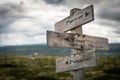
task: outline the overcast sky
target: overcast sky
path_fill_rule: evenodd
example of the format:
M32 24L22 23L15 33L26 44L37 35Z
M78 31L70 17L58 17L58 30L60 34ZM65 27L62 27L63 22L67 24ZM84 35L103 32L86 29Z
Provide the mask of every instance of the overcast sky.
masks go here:
M89 35L97 36L101 37L105 37L109 39L109 43L120 43L120 0L0 0L0 46L9 45L13 45L32 44L37 44L46 43L46 32L47 30L51 30L54 31L54 24L62 19L70 15L69 14L70 9L75 8L80 8L82 9L92 4L94 5L94 10L95 20L91 22L84 25L83 26L83 33Z

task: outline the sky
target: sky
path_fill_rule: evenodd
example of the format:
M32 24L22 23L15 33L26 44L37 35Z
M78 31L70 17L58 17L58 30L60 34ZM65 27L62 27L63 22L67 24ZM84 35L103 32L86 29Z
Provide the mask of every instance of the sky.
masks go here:
M83 29L83 33L89 35L103 37L108 38L110 44L111 43L120 43L120 0L0 0L0 46L13 45L17 45L36 44L46 44L46 31L49 30L54 31L55 23L63 19L68 16L69 16L70 12L70 10L74 8L78 8L82 9L92 4L93 4L94 8L94 12L95 20L84 25L82 25Z

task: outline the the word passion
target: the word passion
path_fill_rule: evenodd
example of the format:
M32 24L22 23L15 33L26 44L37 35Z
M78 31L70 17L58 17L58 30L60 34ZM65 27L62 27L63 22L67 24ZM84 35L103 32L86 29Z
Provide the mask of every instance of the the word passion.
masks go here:
M56 60L56 72L61 72L73 70L84 68L91 67L95 67L97 64L97 58L95 52L95 50L88 50L87 52L86 50L84 54L76 55L78 56L69 57L61 58Z

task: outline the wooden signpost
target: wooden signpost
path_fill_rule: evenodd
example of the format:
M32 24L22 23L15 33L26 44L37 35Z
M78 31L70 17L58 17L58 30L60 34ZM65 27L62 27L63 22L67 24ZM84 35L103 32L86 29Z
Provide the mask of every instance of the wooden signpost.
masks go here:
M94 48L93 50L88 50L84 53L82 53L84 54L78 53L82 55L78 55L70 57L69 56L67 57L61 58L57 60L56 61L56 72L62 72L75 70L89 67L94 67L97 65L97 61L96 57L97 59L95 52Z
M82 30L82 25L91 21L95 19L94 18L93 5L88 6L88 7L81 10L82 9L75 8L70 11L70 16L60 21L55 24L55 30L56 32L51 31L47 31L47 45L50 47L57 47L68 48L72 48L71 56L69 56L62 58L56 60L56 72L62 72L69 71L73 71L73 79L76 80L85 80L85 73L84 68L90 67L94 67L97 66L97 57L95 53L95 50L108 50L109 48L108 44L108 40L107 38L97 37L87 35L83 35ZM66 31L71 31L71 33L65 33L63 32L68 32Z
M108 48L108 39L107 38L97 37L86 35L79 34L77 33L60 33L51 31L47 31L47 42L48 46L53 47L57 47L68 48L83 49L91 49L95 48L97 50L108 50L109 46Z
M70 30L72 30L74 28L89 22L94 20L93 6L94 5L92 5L88 6L88 7L81 10L78 10L74 13L76 14L71 15L60 21L55 24L55 31L60 32L64 32Z

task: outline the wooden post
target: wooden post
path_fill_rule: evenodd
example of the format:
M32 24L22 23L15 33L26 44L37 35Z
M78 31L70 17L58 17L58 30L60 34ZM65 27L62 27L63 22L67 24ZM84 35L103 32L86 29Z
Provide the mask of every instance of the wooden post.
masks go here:
M73 71L73 80L85 80L85 73L84 69L81 69ZM79 55L84 53L84 50L82 48L81 50L77 49L72 49L72 53L71 56L74 56ZM71 33L76 33L83 34L82 30L82 26L80 26L71 30ZM75 9L77 8L73 9L70 11L70 15L74 15L77 10L81 10L79 9ZM82 47L82 46L81 45L81 47Z
M77 70L73 72L73 80L85 80L85 73L84 69L79 69L81 70Z
M73 71L73 80L85 80L85 73L84 69L79 69L81 70L77 70ZM74 56L79 55L84 53L84 50L82 49L80 50L76 49L72 49L72 56ZM82 34L82 26L78 26L80 27L73 29L75 30L71 30L72 33L77 33ZM81 45L81 47L82 47L82 46Z

